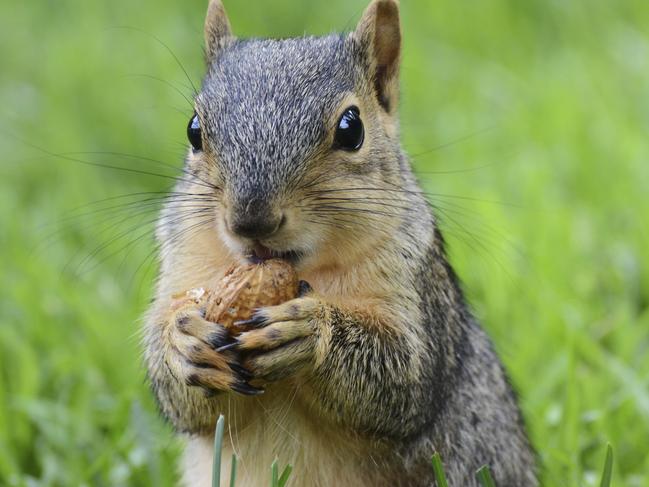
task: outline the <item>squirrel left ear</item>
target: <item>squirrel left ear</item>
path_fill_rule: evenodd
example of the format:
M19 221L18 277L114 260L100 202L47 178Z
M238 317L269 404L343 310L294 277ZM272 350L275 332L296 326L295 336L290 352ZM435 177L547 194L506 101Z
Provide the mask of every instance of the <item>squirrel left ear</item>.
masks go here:
M229 44L234 38L231 32L230 23L221 0L210 0L205 21L204 31L206 54L208 64L216 58L221 50Z
M356 29L352 35L360 44L362 48L368 56L373 79L379 102L389 114L394 110L398 101L398 86L399 66L401 47L401 35L399 15L399 5L398 0L373 0L371 4L367 7Z

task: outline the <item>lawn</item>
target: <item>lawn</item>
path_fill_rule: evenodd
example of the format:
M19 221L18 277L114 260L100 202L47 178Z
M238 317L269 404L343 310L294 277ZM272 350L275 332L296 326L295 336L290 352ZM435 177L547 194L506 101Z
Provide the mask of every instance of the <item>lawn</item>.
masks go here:
M649 14L649 4L642 0L506 1L403 0L402 10L405 48L402 75L402 131L404 144L442 221L453 261L475 311L493 338L517 388L547 486L597 486L608 441L615 451L613 486L649 486ZM191 113L189 77L198 85L202 72L202 26L205 2L37 0L0 4L0 486L172 486L176 479L175 462L181 447L158 414L145 382L138 340L139 320L150 298L156 263L151 231L158 202L136 193L168 190L174 170L155 161L180 167L186 145L185 127ZM234 28L240 36L288 36L326 33L353 26L365 5L364 0L226 2ZM88 163L117 166L127 170L102 168Z

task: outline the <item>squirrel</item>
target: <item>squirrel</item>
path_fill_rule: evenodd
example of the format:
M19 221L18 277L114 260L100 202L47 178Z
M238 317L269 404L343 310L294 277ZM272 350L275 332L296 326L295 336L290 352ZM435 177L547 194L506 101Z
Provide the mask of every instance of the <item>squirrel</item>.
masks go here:
M149 381L163 415L187 441L181 467L184 486L210 486L215 423L220 413L226 417L223 483L232 452L238 456L238 481L244 486L266 486L272 460L294 466L290 486L435 486L431 456L439 451L450 486L478 486L475 471L488 464L498 486L538 486L535 454L529 443L515 394L489 339L473 317L445 253L445 244L435 216L400 144L398 114L401 35L398 0L372 0L352 33L276 40L235 38L221 0L210 0L205 23L206 72L187 131L190 144L181 178L163 209L155 232L160 245L160 268L154 298L145 320L143 346ZM207 320L200 305L173 308L172 296L189 288L213 288L230 265L273 257L291 261L303 282L301 296L282 304L258 310L252 319L256 327L233 339L222 325Z

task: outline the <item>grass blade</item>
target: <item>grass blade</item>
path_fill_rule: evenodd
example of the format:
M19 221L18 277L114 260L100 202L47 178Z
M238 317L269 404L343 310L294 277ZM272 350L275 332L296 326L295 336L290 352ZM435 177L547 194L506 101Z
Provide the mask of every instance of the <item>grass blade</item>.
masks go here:
M600 487L610 487L611 483L612 473L613 452L610 444L607 444L607 450L604 468L600 485Z
M441 458L438 452L435 452L432 458L432 463L437 485L437 487L448 487L448 485L444 471L442 463Z
M236 478L237 464L237 459L236 454L233 453L232 456L231 464L230 483L230 487L235 487Z
M290 475L292 471L292 466L289 464L287 464L282 473L279 479L278 486L279 487L285 487L288 481Z
M276 457L271 466L271 487L278 487L279 480L278 479L278 464L277 466L278 461Z
M483 487L496 487L495 483L492 476L488 466L484 465L477 472L477 477Z
M224 418L221 414L216 424L214 448L213 466L212 473L212 487L220 487L221 458L222 445L223 441L224 429Z

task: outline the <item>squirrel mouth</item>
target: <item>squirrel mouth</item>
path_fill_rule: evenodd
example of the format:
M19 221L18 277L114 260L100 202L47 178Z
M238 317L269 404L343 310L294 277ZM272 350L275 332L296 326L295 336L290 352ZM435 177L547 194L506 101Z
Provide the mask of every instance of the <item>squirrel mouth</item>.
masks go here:
M298 262L303 255L299 252L294 250L282 251L278 251L265 246L259 242L255 242L247 258L254 263L261 263L270 259L280 259L285 260L294 264Z

